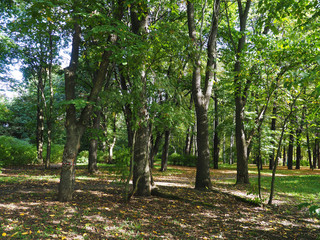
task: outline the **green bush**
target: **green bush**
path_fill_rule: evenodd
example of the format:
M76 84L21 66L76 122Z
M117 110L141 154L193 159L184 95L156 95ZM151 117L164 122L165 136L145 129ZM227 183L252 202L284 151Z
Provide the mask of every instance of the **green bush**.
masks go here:
M77 163L82 163L86 164L88 163L89 155L89 151L85 150L83 151L82 151L78 154L77 159Z
M113 159L114 166L111 168L110 169L113 174L119 175L120 179L120 182L125 182L128 177L130 173L130 166L131 156L131 152L130 148L129 148L124 147L114 152L114 161Z
M196 156L190 155L182 155L175 153L174 153L170 155L168 161L169 159L168 163L171 165L184 166L189 166L193 167L196 166Z
M26 141L20 140L12 137L6 136L0 136L0 162L2 162L3 166L16 165L25 165L35 163L37 159L36 151L36 147L32 145Z
M51 152L50 163L61 163L62 161L63 156L64 146L60 144L52 144L51 148ZM45 160L46 156L47 148L45 144L43 155Z

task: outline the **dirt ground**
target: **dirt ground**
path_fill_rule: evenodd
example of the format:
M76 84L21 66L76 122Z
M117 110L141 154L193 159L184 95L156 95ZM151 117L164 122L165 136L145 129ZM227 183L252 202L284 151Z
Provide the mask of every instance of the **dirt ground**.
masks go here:
M44 170L40 167L4 169L0 175L0 230L0 239L302 239L320 239L320 224L318 220L309 216L305 209L299 210L294 202L281 202L276 206L256 206L238 199L232 195L247 196L246 191L239 187L217 183L220 178L235 178L235 170L213 170L212 177L214 191L198 191L193 188L195 173L195 168L176 167L179 171L170 171L164 175L155 170L154 177L155 181L162 195L144 198L138 197L132 197L129 203L123 201L123 186L114 182L112 177L107 173L102 171L94 176L87 176L84 169L77 170L76 188L73 201L68 203L61 203L56 201L59 178L59 169ZM6 181L12 176L14 180Z

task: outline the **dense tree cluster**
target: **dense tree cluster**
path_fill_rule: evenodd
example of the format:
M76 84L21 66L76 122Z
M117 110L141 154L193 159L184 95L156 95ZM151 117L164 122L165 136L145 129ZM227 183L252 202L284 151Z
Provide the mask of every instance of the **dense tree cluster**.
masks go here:
M256 163L259 170L266 164L275 172L279 163L299 169L301 165L308 165L312 168L320 167L319 111L320 77L319 1L262 0L166 1L97 0L91 1L68 0L28 1L15 0L0 2L1 19L0 38L0 78L8 80L7 69L13 59L19 59L24 78L22 82L11 82L13 88L21 94L10 102L1 97L0 133L27 140L37 145L37 159L49 167L52 144L64 144L59 194L59 201L71 201L75 179L75 168L79 152L88 150L89 173L96 173L100 151L106 152L104 161L114 162L113 150L130 154L128 166L132 173L128 177L133 179L133 193L143 196L150 196L154 184L152 178L152 168L157 155L161 160L161 170L165 172L169 155L174 153L184 159L192 159L188 155L195 155L197 171L195 185L197 189L211 188L210 167L218 168L220 163L237 164L237 184L249 183L248 163ZM69 65L62 69L62 58L66 57L69 53ZM42 156L46 145L46 157Z

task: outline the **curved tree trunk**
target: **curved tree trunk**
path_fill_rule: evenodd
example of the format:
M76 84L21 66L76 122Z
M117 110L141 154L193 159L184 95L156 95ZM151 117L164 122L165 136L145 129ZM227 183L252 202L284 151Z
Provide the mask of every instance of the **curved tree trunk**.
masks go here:
M210 99L212 93L213 83L217 61L217 56L216 45L220 12L220 0L214 1L212 14L211 25L207 47L207 59L205 79L202 85L200 53L195 53L193 57L194 63L192 82L192 94L195 104L197 123L197 146L198 150L197 167L195 189L204 189L211 188L210 169L209 133L208 132L208 107ZM202 29L199 30L199 39L197 35L196 25L194 3L190 1L187 1L187 12L189 36L198 52L202 50L201 42L202 40ZM200 46L196 43L200 42Z
M77 118L77 112L74 104L69 104L66 108L66 140L63 157L58 196L59 201L71 201L74 189L75 169L76 159L80 146L80 140L92 115L93 106L92 103L96 103L99 95L105 84L106 75L109 68L110 58L112 51L104 51L101 54L101 60L98 64L97 69L92 80L93 85L88 98L88 103L82 110L79 118ZM79 51L81 43L81 29L78 20L79 20L77 15L74 20L74 30L72 42L72 48L70 64L65 70L65 93L66 101L71 101L76 99L76 85L77 71L79 59ZM114 44L117 40L117 36L113 34L109 34L108 43ZM119 17L123 16L122 13L121 5L119 5L119 12L114 13Z

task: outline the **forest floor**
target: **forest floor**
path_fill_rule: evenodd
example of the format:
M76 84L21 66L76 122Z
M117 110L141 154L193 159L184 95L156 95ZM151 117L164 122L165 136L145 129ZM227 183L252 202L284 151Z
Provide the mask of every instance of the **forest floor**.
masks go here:
M115 177L101 167L99 174L93 175L86 175L86 169L80 167L77 171L76 190L72 202L62 203L57 201L57 191L60 169L45 170L39 166L31 166L23 168L9 168L3 169L0 175L0 239L260 239L320 239L320 221L309 215L307 209L300 209L296 206L302 201L279 194L275 198L276 205L270 206L265 205L257 206L253 202L245 201L233 196L237 195L247 198L250 187L239 187L231 183L235 178L235 169L212 170L212 180L215 191L198 191L194 189L195 168L187 167L170 167L168 171L164 173L154 170L154 180L163 196L154 196L143 198L133 196L128 204L123 199L123 185L115 182ZM305 169L298 172L294 171L290 175L320 175L319 169L312 171ZM253 173L251 180L255 178ZM256 199L253 194L251 198Z

